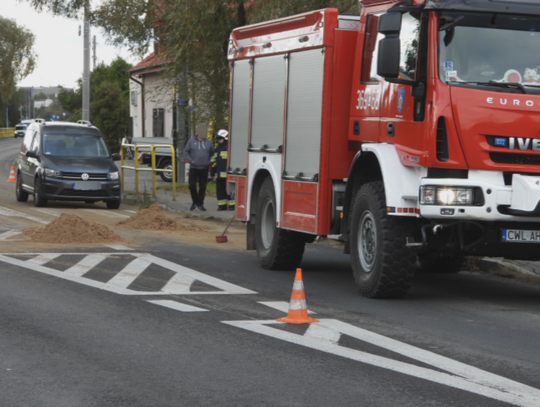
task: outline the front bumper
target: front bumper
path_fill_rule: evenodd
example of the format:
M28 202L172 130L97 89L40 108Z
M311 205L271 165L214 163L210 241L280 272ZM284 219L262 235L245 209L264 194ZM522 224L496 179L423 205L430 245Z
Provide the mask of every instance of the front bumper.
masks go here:
M438 219L453 220L463 219L481 221L511 221L515 222L527 220L529 222L540 222L540 176L528 176L515 174L510 185L505 184L503 172L479 171L469 171L468 179L446 179L423 178L419 185L478 187L482 192L484 200L482 206L461 206L423 205L419 203L420 215L428 219ZM453 213L449 213L446 209L454 209Z
M120 180L102 181L78 181L57 179L48 177L43 180L42 187L43 195L46 199L53 200L86 201L113 201L121 199L121 184Z

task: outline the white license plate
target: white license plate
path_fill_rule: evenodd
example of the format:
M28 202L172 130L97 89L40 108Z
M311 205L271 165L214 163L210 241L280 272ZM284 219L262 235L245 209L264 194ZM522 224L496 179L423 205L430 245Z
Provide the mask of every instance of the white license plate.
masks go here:
M101 190L101 182L99 181L81 181L83 182L74 183L73 185L73 189L78 190Z
M523 230L503 229L502 232L502 241L505 242L528 243L540 243L540 231L527 230Z

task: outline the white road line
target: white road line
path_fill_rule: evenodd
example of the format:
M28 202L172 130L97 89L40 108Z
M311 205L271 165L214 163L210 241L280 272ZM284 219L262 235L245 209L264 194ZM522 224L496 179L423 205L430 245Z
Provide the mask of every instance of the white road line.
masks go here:
M288 313L290 304L286 302L282 301L259 301L258 303L283 312ZM308 311L309 314L317 314L313 311Z
M103 244L103 245L113 249L115 250L122 251L127 251L136 250L131 248L130 248L126 246L115 244Z
M0 235L0 240L6 240L12 237L22 234L23 233L19 231L9 230L11 231L7 231L1 234Z
M54 276L85 285L124 295L149 296L177 294L178 295L219 295L242 294L257 294L257 292L236 285L157 257L147 253L115 252L114 255L132 256L134 260L107 283L100 282L83 277L60 271L27 261L20 260L10 256L18 253L8 253L0 254L0 262L6 263ZM155 264L175 273L161 291L135 291L126 288L151 264ZM190 291L191 284L196 280L216 288L216 291ZM81 255L92 256L97 261L99 255L106 257L111 256L111 252L105 253L61 253L65 255ZM39 256L46 258L60 255L56 253L25 253L25 255Z
M143 258L136 258L132 261L110 280L109 280L107 284L114 285L127 288L143 271L150 266L151 262L150 262Z
M86 211L94 213L103 216L111 218L129 218L129 216L121 214L117 212L114 212L105 210L87 209L83 209Z
M128 210L126 210L126 212L134 213L138 213L136 211Z
M41 254L26 261L29 263L37 265L43 265L56 258L62 255L61 253L44 253L46 254Z
M100 254L90 254L82 259L82 260L73 266L64 271L64 273L74 276L81 276L88 272L91 269L100 263L108 257Z
M30 208L32 209L39 212L47 214L52 216L59 217L63 212L60 210L49 209L35 208Z
M33 221L44 224L48 224L49 222L29 215L24 213L9 209L4 207L0 207L0 215L11 217L20 217L32 220Z
M226 324L300 345L357 361L466 391L504 402L519 406L536 407L540 405L540 390L436 354L333 319L322 319L317 328L311 326L303 336L270 327L269 325L280 323L274 320L262 321L221 321ZM394 360L341 346L337 342L342 333L387 349L450 372L446 373Z
M195 279L184 275L177 272L166 284L162 289L163 292L170 293L174 293L176 294L184 292L189 294L191 285L195 282Z
M165 307L175 310L183 312L201 312L210 311L208 310L189 305L169 300L148 300L148 302Z

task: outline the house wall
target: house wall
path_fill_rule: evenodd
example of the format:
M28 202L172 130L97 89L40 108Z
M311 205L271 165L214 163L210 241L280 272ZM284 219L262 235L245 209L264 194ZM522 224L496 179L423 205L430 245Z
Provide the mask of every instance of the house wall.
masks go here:
M153 115L154 109L163 109L164 113L164 128L163 137L173 137L173 109L174 89L165 82L161 77L160 72L144 74L138 76L134 76L137 80L144 83L144 95L145 99L144 108L145 112L142 112L142 97L141 86L131 80L130 83L130 91L136 93L136 105L133 104L133 99L130 99L130 115L133 120L133 137L153 137ZM143 123L142 116L144 113L144 134L142 129Z

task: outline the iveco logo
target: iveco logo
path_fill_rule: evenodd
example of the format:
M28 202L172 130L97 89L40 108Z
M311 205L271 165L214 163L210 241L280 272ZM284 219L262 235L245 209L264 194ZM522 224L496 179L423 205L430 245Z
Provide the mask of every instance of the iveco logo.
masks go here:
M83 179L81 180L87 181L89 179L89 175L87 173L83 173L81 177Z
M518 148L523 151L531 149L534 151L540 151L540 139L523 138L519 138L509 137L508 146L510 150L514 150Z

